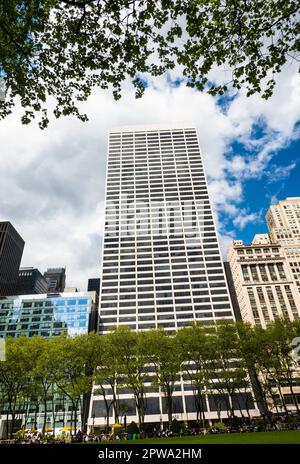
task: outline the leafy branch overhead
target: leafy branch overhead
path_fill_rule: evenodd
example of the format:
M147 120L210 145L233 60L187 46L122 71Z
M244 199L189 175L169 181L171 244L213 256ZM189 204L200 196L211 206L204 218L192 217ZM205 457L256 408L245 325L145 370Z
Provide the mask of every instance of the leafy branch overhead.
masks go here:
M86 0L0 0L0 77L5 83L6 95L0 99L0 117L4 118L13 111L15 102L19 99L24 110L21 122L29 124L37 112L41 114L40 127L45 128L48 123L46 99L53 96L55 103L54 116L74 114L84 121L88 118L78 110L79 103L87 99L95 87L112 90L115 99L120 99L122 82L130 77L136 89L136 96L140 97L145 89L144 75L158 76L177 66L187 85L214 94L223 94L229 88L240 89L245 87L248 95L260 92L265 99L271 96L274 88L276 75L288 60L298 60L300 49L299 1L295 0ZM228 82L215 83L210 72L220 66L227 71Z

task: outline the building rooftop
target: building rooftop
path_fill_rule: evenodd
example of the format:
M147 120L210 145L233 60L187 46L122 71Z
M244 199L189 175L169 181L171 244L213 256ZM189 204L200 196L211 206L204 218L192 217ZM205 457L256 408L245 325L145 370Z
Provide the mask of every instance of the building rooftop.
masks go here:
M125 125L115 126L111 128L110 133L118 132L145 131L149 131L154 130L152 131L162 130L179 129L177 130L188 129L195 129L196 127L194 123L190 123L186 122L184 123L170 123L152 124L130 125Z

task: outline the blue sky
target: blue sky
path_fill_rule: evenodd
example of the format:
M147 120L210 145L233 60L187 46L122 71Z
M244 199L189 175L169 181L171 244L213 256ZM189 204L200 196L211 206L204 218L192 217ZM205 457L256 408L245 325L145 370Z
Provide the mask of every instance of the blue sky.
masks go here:
M246 208L250 213L256 213L258 216L243 227L238 227L225 211L220 214L220 221L228 232L234 233L237 239L241 239L248 243L252 241L254 234L268 232L265 217L269 205L287 197L300 196L300 166L299 162L300 154L300 138L289 141L285 147L275 152L264 170L253 178L243 180L243 199L238 207L241 209ZM236 141L231 144L229 158L238 154L245 156L253 156L253 152L247 150ZM261 136L263 127L256 126L256 136L258 140Z

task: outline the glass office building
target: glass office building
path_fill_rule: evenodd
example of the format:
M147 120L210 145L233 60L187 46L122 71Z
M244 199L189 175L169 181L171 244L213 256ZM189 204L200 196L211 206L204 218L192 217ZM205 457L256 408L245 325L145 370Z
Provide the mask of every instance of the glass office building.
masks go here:
M64 333L73 336L84 334L97 329L96 292L76 292L70 293L24 295L0 298L0 338L27 336L25 337L40 336L48 338L58 336ZM74 412L70 400L61 393L53 393L49 391L49 399L47 403L47 427L54 428L59 434L62 428L71 425ZM26 428L38 427L36 429L42 430L44 419L44 405L40 404L37 411L35 403L29 409L29 413L20 413L15 423L16 430L26 423ZM3 403L0 412L0 438L6 436L7 412ZM81 414L83 409L85 415L88 408L89 397L85 397L82 401L77 412L78 416L78 427L81 428Z
M95 309L95 297L94 292L77 292L73 294L66 293L54 294L23 295L8 297L0 299L0 338L4 338L8 336L16 337L23 336L32 336L37 335L45 337L57 336L63 333L66 333L71 336L83 334L94 329L93 324Z

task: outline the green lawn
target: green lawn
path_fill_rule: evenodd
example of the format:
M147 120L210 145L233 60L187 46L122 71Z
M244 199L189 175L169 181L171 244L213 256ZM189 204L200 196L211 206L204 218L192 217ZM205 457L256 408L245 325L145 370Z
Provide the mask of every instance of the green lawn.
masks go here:
M133 445L131 444L189 444L300 444L300 431L278 431L274 432L264 432L242 433L223 434L217 435L193 436L166 438L155 438L140 440L102 442L102 444L108 444L112 443Z

